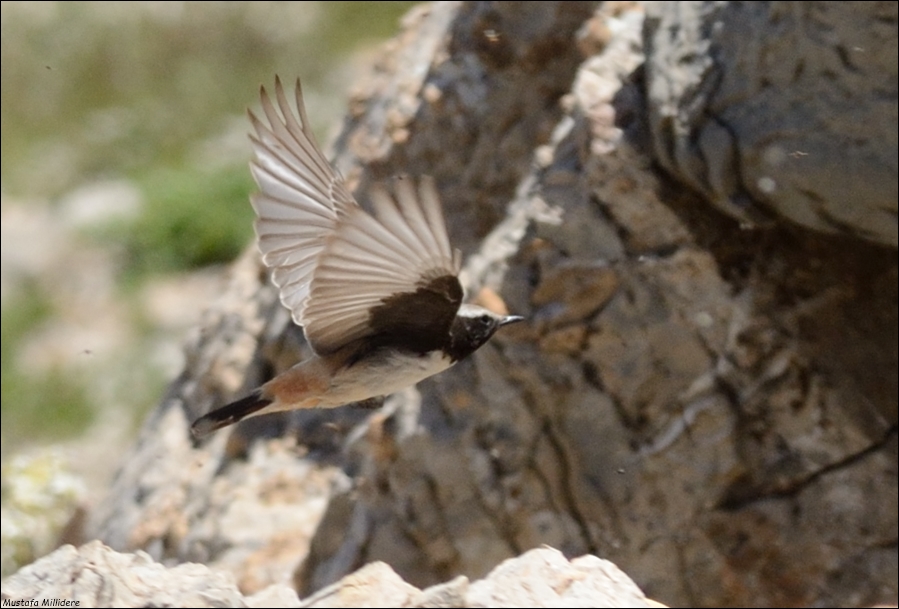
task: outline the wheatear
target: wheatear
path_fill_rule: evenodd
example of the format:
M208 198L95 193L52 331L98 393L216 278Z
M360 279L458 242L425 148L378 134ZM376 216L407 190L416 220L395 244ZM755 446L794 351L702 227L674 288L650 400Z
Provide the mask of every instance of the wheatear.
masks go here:
M477 350L502 326L523 319L518 316L497 314L473 304L462 304L463 292L458 276L461 266L461 253L450 246L438 195L432 179L423 178L417 189L408 178L397 178L392 194L378 186L371 193L375 216L362 209L323 155L309 126L299 81L296 86L297 117L291 110L279 78L275 82L275 96L280 114L262 87L261 101L267 124L248 112L256 134L250 136L255 154L250 168L260 190L250 199L257 216L255 226L260 250L280 293L280 298L304 333L315 355L268 381L249 395L206 414L194 422L190 430L197 438L247 417L293 409L335 407L393 393L444 370Z

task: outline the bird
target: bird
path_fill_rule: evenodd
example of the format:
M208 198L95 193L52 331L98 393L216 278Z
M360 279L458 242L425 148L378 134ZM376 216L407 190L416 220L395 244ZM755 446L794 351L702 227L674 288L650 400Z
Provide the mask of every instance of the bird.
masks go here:
M416 183L406 175L396 177L391 188L378 183L369 192L374 215L360 206L318 146L307 117L300 80L295 85L295 115L279 78L275 77L274 102L263 85L259 90L264 121L248 110L254 133L249 134L254 154L249 167L259 190L249 197L255 213L257 245L279 291L280 300L303 331L313 355L281 373L243 397L199 417L190 425L193 436L200 438L248 417L295 409L328 408L364 402L392 394L447 369L484 345L500 327L524 320L522 316L501 314L466 302L460 280L461 252L451 247L434 179L424 176Z

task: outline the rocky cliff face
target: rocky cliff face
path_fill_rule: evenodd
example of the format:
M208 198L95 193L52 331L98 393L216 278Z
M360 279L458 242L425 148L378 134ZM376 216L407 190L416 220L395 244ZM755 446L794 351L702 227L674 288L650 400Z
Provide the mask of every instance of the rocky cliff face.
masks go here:
M306 349L252 252L235 264L230 287L189 344L187 368L172 385L84 533L122 551L141 549L166 562L198 561L231 571L245 593L288 582L305 598L371 561L385 561L407 582L422 588L463 576L482 578L502 561L545 543L570 557L591 554L616 562L649 596L673 605L706 606L894 603L897 592L897 513L896 4L886 3L687 3L446 3L414 10L369 79L359 85L334 152L337 165L363 199L366 186L395 173L431 174L441 190L451 237L467 254L465 281L471 297L528 316L458 367L387 400L380 411L349 408L258 418L196 446L187 433L188 420L300 360Z

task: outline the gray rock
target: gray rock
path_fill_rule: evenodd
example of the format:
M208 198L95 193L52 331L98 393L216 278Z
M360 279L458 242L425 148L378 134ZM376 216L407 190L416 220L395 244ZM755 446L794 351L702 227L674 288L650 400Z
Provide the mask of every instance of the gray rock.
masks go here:
M745 223L764 222L766 217L790 221L811 229L855 237L895 247L899 238L897 211L899 175L897 123L899 119L897 5L892 3L769 2L648 2L647 7L647 86L654 155L676 178L700 192L721 210Z

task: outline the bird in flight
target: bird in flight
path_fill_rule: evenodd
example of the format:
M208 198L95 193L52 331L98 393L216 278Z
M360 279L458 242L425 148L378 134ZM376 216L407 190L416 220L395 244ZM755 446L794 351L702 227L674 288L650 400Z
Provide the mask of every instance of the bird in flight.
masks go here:
M255 156L250 168L260 190L250 199L256 214L255 228L264 263L270 268L282 302L302 331L315 354L267 382L248 395L198 418L190 428L197 438L251 416L295 409L336 407L390 394L445 370L481 347L500 327L524 319L519 316L498 314L474 304L463 304L463 291L458 276L461 266L461 253L450 245L436 188L431 178L423 178L417 186L408 178L396 178L391 192L379 185L370 192L374 216L360 207L318 147L306 115L300 82L296 83L297 116L292 111L279 78L275 80L275 104L262 86L261 103L265 121L248 112L255 134L250 135Z

